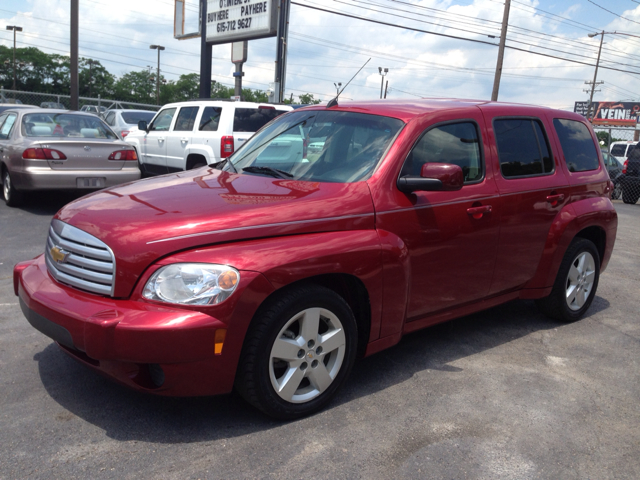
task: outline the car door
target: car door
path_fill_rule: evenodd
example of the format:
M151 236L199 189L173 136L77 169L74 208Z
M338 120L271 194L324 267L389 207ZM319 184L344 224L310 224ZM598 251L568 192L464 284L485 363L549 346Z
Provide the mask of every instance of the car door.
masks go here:
M149 131L145 134L143 139L142 154L143 162L146 168L154 173L167 173L167 139L177 108L172 107L161 110L149 126Z
M199 108L198 106L184 106L179 109L173 128L167 136L166 142L167 146L167 167L169 171L178 171L186 169L186 150L192 140L195 121Z
M496 267L490 290L491 295L522 287L533 277L539 265L552 223L556 216L569 200L569 184L559 163L559 156L554 144L550 143L548 132L552 128L544 117L539 117L539 110L522 107L522 116L504 116L499 107L483 108L487 128L493 139L495 180L499 190L502 216Z
M483 119L478 109L466 110L462 119L459 113L444 113L438 115L438 123L429 122L424 126L404 162L400 176L419 176L423 165L429 163L457 164L462 168L465 179L462 189L458 191L416 191L412 193L401 193L394 185L393 198L389 204L383 197L376 207L376 228L389 231L400 237L406 248L410 266L409 293L406 316L408 322L418 320L428 315L483 298L487 295L495 263L500 221L499 200L490 165L486 158L485 136L482 129Z

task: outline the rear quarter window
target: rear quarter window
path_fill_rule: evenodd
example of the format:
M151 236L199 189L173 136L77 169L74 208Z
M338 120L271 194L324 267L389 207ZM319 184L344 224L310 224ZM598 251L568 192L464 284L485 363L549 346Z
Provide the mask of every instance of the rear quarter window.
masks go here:
M285 111L268 108L235 108L233 130L235 132L256 132L271 120L284 113Z
M566 164L570 172L577 172L594 170L598 169L599 161L595 144L587 127L582 123L577 121L564 119L554 119L554 126L561 144L565 159Z

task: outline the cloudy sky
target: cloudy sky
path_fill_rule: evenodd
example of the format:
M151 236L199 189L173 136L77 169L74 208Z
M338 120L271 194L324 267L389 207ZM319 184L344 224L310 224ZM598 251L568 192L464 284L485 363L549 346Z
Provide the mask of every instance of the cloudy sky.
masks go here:
M491 97L505 0L292 0L290 19L286 96L310 93L321 100L329 100L335 92L334 82L346 83L367 60L372 59L343 94L346 99L379 98L381 82L378 67L388 68L388 98L449 97L487 99ZM512 0L504 65L499 100L552 106L571 110L575 101L589 99L584 81L592 81L600 37L590 38L587 34L597 32L618 32L605 35L598 77L600 84L593 100L622 101L640 100L640 40L640 0ZM157 52L148 48L151 43L165 46L161 59L162 75L174 81L182 74L199 72L200 42L196 39L179 41L173 38L173 0L80 0L80 56L98 60L115 76L156 66ZM69 54L69 0L2 0L0 7L1 25L18 25L24 28L17 35L17 47L34 46L48 53ZM250 41L243 86L266 91L274 78L275 38ZM229 86L233 85L230 45L213 46L213 79ZM197 0L187 0L187 28L197 25ZM13 32L0 30L0 44L13 45ZM324 12L310 7L321 8L335 13Z

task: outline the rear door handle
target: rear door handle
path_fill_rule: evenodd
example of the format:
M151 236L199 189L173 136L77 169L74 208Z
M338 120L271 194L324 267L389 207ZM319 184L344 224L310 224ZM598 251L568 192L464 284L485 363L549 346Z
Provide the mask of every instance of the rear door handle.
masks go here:
M485 206L471 207L467 209L467 213L473 217L475 219L481 219L485 213L489 214L492 210L492 206L490 205L483 205Z
M181 142L188 142L189 139L187 138L181 138L181 140L180 138Z
M555 195L550 195L546 197L547 202L551 204L551 206L555 206L560 202L564 201L565 195L563 194L553 194Z
M163 137L158 137L158 142L164 142L165 138Z

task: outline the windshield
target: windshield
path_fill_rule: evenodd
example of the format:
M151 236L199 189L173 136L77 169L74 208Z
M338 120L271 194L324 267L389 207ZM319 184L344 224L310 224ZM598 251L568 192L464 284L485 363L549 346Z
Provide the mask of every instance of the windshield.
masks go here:
M28 137L71 137L113 139L118 138L99 117L92 115L82 115L63 113L35 113L31 114L25 114L22 119L22 135Z
M292 112L276 120L245 143L230 159L232 166L225 164L224 170L261 175L277 176L299 180L345 183L360 181L370 177L395 137L405 124L400 120L387 117L358 113L323 110Z

